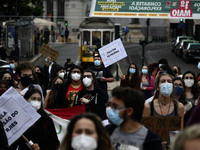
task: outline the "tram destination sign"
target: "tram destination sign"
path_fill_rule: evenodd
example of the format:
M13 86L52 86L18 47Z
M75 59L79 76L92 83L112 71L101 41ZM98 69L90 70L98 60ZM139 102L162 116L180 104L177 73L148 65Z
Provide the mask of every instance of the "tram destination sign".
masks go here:
M177 19L181 18L186 19L200 19L200 0L147 0L93 0L90 13L90 17L106 17L127 18L152 18L163 19L161 18Z

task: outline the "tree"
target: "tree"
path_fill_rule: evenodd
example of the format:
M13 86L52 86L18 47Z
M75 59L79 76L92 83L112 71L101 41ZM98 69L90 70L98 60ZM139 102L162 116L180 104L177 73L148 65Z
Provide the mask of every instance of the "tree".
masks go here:
M1 0L0 5L1 9L2 7L4 11L4 15L9 19L10 17L13 18L16 16L41 16L43 12L43 9L42 0Z

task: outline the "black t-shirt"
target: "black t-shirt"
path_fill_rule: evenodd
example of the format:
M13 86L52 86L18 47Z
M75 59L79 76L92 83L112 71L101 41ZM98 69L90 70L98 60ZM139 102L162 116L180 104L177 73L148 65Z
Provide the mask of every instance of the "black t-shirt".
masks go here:
M96 77L96 79L98 83L99 88L101 88L107 95L107 82L103 82L101 81L101 77L109 78L113 77L113 76L109 69L106 68L102 66L103 67L97 68L93 67L89 69L91 70L95 73Z

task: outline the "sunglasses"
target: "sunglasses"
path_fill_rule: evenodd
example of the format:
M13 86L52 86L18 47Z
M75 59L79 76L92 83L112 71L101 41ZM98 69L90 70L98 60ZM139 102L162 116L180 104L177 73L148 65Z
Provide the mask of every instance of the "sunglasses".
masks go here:
M83 75L83 78L87 78L85 77L90 78L93 76L91 75Z

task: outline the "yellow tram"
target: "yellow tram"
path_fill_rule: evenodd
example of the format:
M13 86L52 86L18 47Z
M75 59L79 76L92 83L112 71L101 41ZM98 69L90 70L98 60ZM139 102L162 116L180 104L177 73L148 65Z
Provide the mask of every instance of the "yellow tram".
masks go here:
M88 18L84 20L80 25L79 32L80 30L79 43L79 57L82 64L85 65L89 63L93 62L93 55L94 51L98 51L98 49L105 45L106 45L114 40L115 32L115 27L113 22L108 18Z

